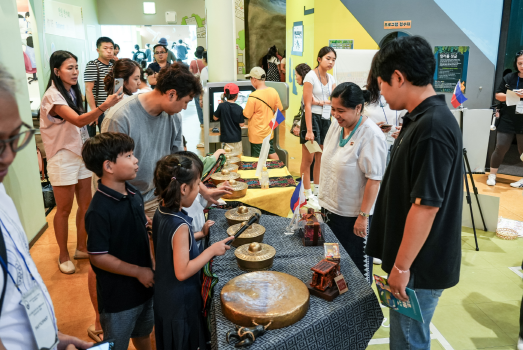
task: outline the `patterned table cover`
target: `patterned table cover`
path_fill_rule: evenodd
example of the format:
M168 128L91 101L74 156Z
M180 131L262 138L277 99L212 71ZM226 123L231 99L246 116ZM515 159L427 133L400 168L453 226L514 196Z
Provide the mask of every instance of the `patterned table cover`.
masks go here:
M329 302L314 296L310 296L310 307L305 317L293 325L282 329L272 330L256 340L250 349L306 350L327 349L331 350L338 349L342 350L365 349L369 341L382 323L383 315L376 296L340 243L341 269L350 291ZM277 248L272 270L291 274L306 283L312 276L311 268L324 257L324 246L304 247L296 235L287 236L282 233L291 219L264 215L260 222L266 229L263 242ZM225 336L228 331L234 329L234 324L224 317L221 310L220 292L224 285L231 279L244 273L237 265L233 248L223 256L214 258L213 271L220 279L215 288L211 311L212 349L235 349L233 345L226 344ZM211 227L210 240L211 244L227 237L226 230L228 226L223 209L212 209L209 213L209 220L215 221L215 225ZM327 227L324 233L325 241L331 243L339 243L331 230Z

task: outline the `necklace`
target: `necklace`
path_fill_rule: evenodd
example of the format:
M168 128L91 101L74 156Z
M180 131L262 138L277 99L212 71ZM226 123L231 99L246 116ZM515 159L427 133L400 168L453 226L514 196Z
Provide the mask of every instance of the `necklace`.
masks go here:
M346 139L343 138L343 132L344 132L343 128L341 129L340 134L339 146L342 147L344 147L350 140L360 125L362 120L362 116L361 115L355 127Z

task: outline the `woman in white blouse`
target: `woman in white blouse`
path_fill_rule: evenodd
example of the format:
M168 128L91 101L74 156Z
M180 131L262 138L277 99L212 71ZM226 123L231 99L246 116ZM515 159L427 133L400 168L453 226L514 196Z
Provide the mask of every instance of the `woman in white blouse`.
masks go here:
M332 123L325 139L321 167L319 201L326 214L328 224L340 242L370 284L372 280L372 262L370 257L366 256L364 251L368 232L375 202L386 165L387 145L384 134L374 121L363 115L364 104L369 98L355 83L341 83L332 93L331 104L333 117L338 121Z

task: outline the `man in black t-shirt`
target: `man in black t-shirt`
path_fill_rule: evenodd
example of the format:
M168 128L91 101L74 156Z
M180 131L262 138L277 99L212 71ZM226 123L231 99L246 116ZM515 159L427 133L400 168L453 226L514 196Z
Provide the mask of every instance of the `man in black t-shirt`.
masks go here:
M220 120L220 140L222 143L222 148L229 146L235 154L243 154L241 128L244 124L243 108L235 102L238 100L239 88L235 83L229 83L224 88L224 102L220 103L214 113L213 118L216 121Z
M456 120L446 105L444 96L436 95L432 83L436 64L431 46L425 39L415 36L399 38L389 43L376 54L372 64L368 86L374 101L382 94L393 110L408 109L402 129L393 146L390 162L385 173L377 200L366 249L367 255L383 259L382 269L389 274L388 280L391 291L398 300L407 301L406 288L415 289L425 323L421 323L390 309L390 350L402 350L410 348L430 349L430 323L439 299L444 289L455 286L459 280L461 257L461 223L463 184L462 136Z

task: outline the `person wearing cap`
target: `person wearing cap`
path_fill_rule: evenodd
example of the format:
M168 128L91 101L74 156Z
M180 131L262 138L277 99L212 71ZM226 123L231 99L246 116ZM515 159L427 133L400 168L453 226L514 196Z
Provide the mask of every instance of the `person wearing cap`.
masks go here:
M241 135L241 128L244 124L243 108L235 102L238 100L239 88L235 83L229 83L224 88L224 101L218 105L218 107L214 113L213 118L216 121L220 120L220 142L222 142L222 148L228 146L232 149L234 153L243 154Z
M251 144L251 157L259 157L263 141L272 131L269 125L274 116L276 109L282 110L283 108L277 91L271 87L267 87L265 83L266 75L265 71L259 67L254 67L245 77L250 79L251 84L257 90L250 94L243 112L244 117L249 119L248 131L249 141ZM270 143L269 158L279 160L279 158L274 149L273 142L274 135L272 133Z
M148 81L152 89L154 89L156 85L157 80L157 76L161 69L165 67L168 67L172 64L167 60L168 54L167 54L168 50L166 46L158 44L153 47L155 62L151 63L148 67L155 73L148 76Z
M168 48L168 42L166 38L160 38L158 44L164 46L167 53L167 58L166 58L168 63L171 64L174 62L176 62L176 57L174 53L170 50Z

